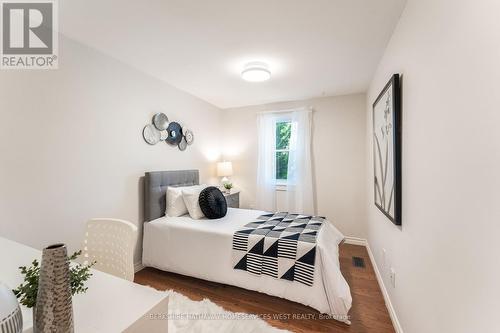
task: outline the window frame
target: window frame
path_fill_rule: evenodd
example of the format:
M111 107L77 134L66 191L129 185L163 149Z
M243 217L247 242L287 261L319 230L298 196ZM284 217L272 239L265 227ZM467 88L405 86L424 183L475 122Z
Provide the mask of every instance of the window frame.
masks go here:
M277 187L278 191L280 189L285 190L288 183L288 178L286 179L278 179L277 176L276 172L277 158L277 153L282 152L288 152L288 156L290 156L290 144L289 144L287 149L277 149L276 145L277 139L277 127L279 123L288 123L292 124L292 120L290 116L285 115L278 117L277 117L274 123L273 138L274 136L274 149L273 153L274 163L275 180ZM288 169L288 165L289 161L287 161L287 167Z

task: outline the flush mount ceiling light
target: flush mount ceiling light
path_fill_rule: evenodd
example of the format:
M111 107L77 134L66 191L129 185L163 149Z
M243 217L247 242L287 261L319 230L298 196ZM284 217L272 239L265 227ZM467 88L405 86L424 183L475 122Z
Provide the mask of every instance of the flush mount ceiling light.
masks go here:
M261 82L270 79L271 73L267 64L262 62L251 62L246 64L242 72L241 71L241 76L245 81L254 82Z

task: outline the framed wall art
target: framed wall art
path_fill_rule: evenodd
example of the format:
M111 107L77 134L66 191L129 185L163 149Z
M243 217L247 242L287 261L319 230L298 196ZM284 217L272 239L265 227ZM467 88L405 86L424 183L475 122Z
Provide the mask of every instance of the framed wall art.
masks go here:
M401 91L400 78L399 74L394 74L390 80L383 89L373 104L373 152L374 174L374 202L380 211L396 225L402 225L401 215L402 209L402 196L401 191L402 187L401 162Z

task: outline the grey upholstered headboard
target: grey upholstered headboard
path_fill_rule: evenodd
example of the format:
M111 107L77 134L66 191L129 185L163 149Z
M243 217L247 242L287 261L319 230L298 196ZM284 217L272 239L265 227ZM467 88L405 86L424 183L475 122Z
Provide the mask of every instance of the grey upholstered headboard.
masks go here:
M166 190L168 186L182 186L199 185L199 170L178 170L176 171L169 171L145 172L144 188L144 217L146 222L148 222L161 217L165 215L166 203Z

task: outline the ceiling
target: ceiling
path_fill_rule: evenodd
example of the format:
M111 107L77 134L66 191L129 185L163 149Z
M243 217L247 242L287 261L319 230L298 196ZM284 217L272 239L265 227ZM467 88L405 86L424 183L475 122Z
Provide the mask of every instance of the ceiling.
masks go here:
M190 93L221 108L225 108L334 95L365 92L407 0L180 0L125 1L121 0L72 0L59 2L59 26L63 34ZM271 80L261 83L244 82L239 76L243 66L248 61L266 61L272 72Z

